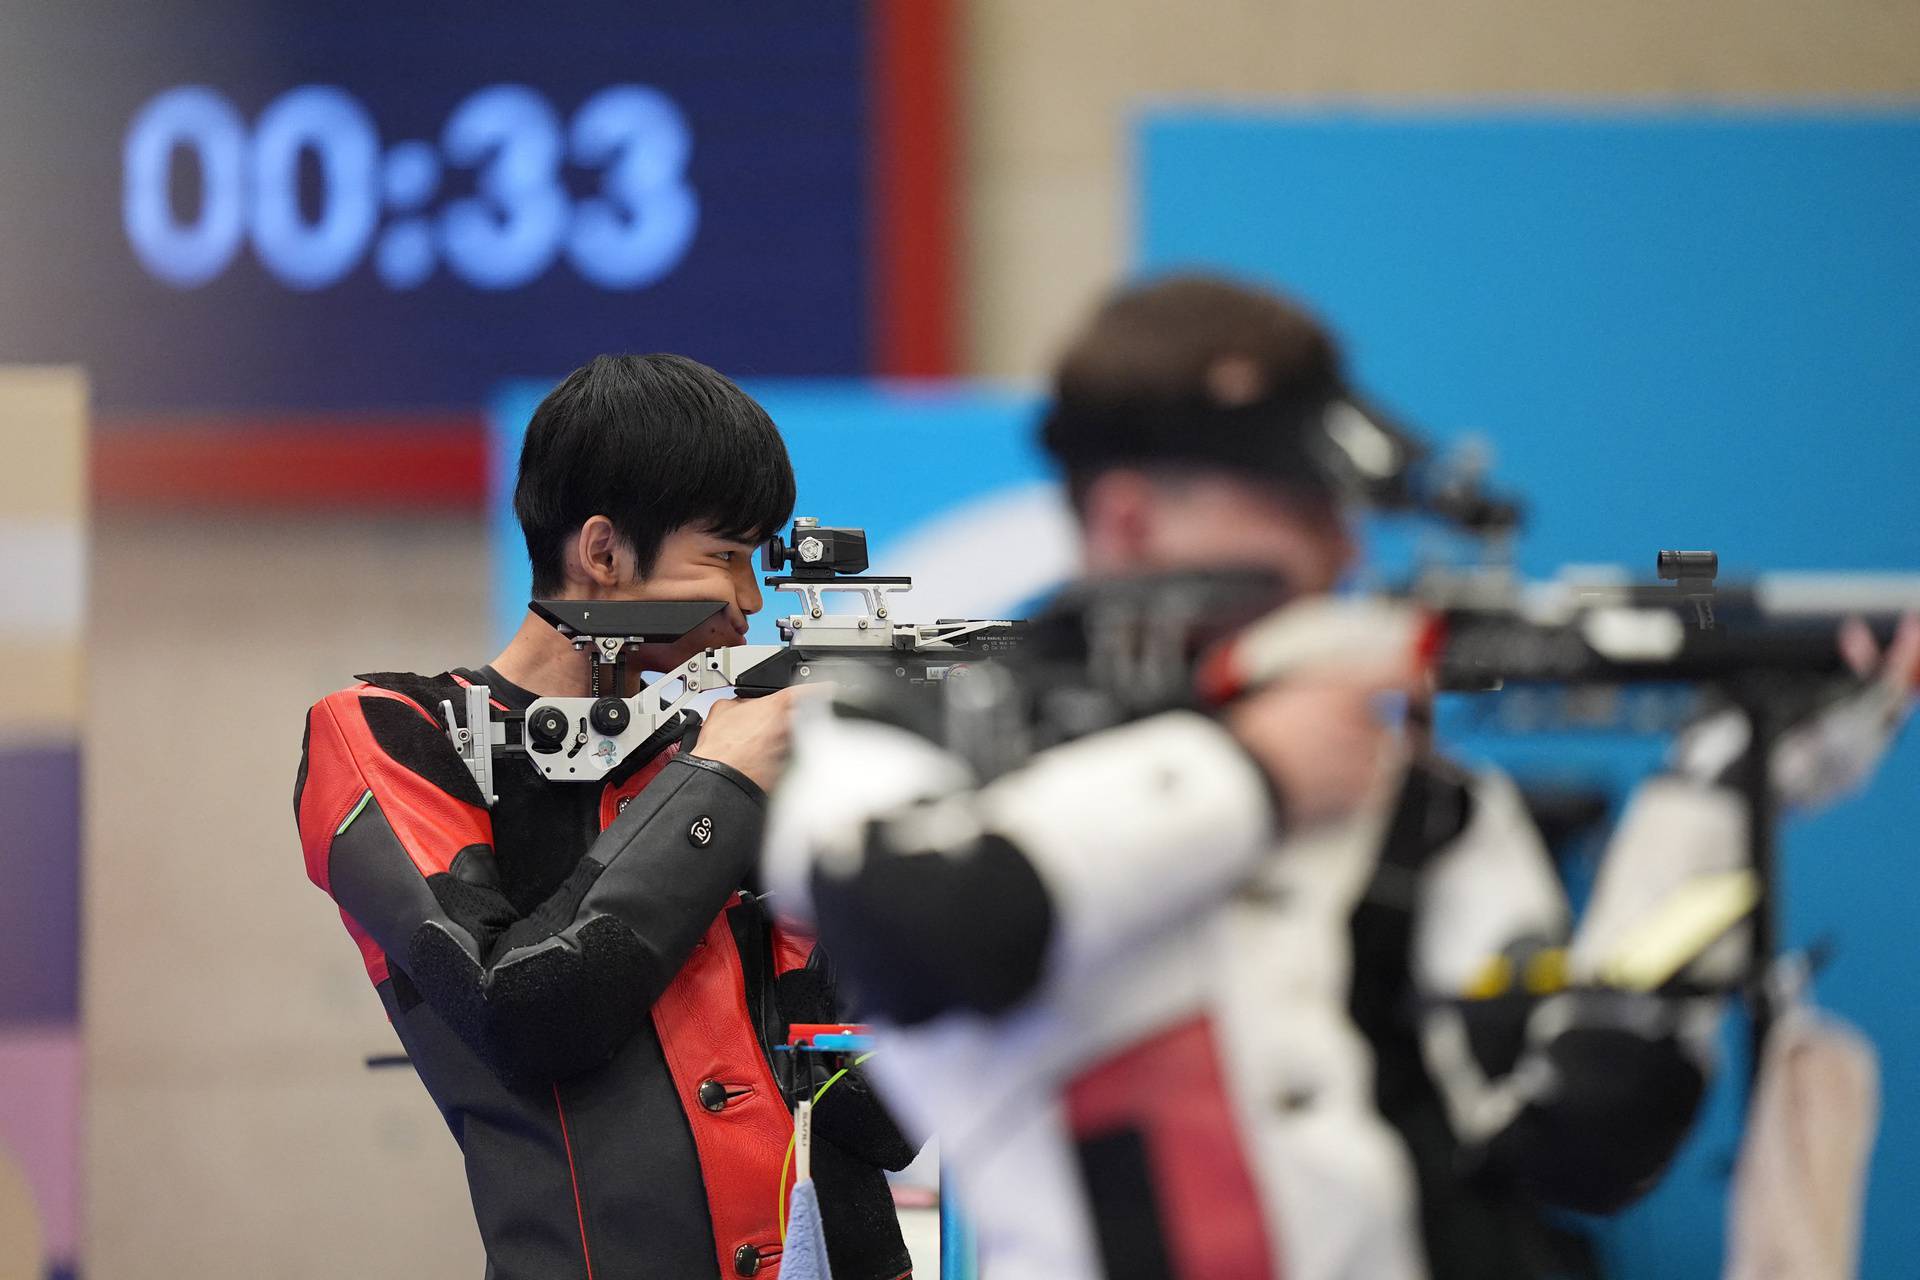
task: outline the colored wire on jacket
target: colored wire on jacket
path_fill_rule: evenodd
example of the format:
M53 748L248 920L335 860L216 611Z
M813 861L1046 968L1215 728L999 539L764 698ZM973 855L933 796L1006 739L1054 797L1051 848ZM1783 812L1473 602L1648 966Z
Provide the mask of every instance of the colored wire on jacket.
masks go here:
M781 1169L777 1187L778 1204L777 1209L780 1238L784 1244L787 1233L787 1202L788 1198L787 1179L793 1160L797 1138L797 1131L790 1137ZM851 1070L858 1067L873 1056L873 1050L854 1059L852 1063L836 1072L823 1083L813 1096L812 1104L816 1106L829 1089Z

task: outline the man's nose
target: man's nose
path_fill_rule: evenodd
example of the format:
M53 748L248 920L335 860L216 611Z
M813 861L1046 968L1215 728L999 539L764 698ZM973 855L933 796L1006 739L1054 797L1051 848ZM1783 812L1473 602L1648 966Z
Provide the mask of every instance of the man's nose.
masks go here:
M750 616L760 611L764 602L753 559L748 556L737 570L736 601L743 614Z

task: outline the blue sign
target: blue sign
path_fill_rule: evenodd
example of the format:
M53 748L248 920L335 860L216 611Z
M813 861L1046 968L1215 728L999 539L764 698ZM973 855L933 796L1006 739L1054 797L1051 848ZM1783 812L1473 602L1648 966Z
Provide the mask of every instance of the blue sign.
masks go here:
M867 5L839 0L790 9L698 3L493 6L451 13L406 7L26 1L10 6L0 60L10 110L0 126L0 263L8 306L0 309L0 361L84 362L106 412L226 409L350 410L476 406L501 377L569 367L592 351L682 350L725 369L775 376L864 373L869 366Z
M1623 563L1650 578L1657 548L1717 549L1731 575L1767 568L1920 569L1920 535L1910 490L1920 470L1920 389L1913 344L1920 327L1920 117L1892 114L1357 115L1234 112L1152 115L1139 132L1140 269L1208 266L1276 285L1313 305L1344 338L1361 385L1440 436L1483 430L1498 448L1497 474L1531 496L1535 515L1520 558L1536 574L1570 561ZM1839 948L1818 995L1868 1030L1883 1056L1885 1116L1873 1164L1862 1275L1902 1275L1920 1248L1920 1221L1906 1207L1920 1185L1920 1032L1912 1021L1914 904L1919 903L1920 736L1910 732L1869 794L1828 816L1787 827L1784 897L1791 944L1829 935ZM1607 1231L1618 1274L1642 1277L1719 1274L1728 1160L1737 1144L1741 1064L1730 1059L1706 1123L1661 1190ZM1593 760L1595 744L1531 744L1531 765L1572 759L1606 773L1649 762L1648 743L1618 741Z

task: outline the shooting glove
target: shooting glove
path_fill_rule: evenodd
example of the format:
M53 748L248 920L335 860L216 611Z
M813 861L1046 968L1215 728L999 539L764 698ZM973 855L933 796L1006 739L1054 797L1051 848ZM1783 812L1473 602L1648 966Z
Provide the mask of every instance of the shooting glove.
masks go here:
M1771 763L1776 796L1786 807L1815 812L1865 788L1911 712L1916 681L1916 657L1920 657L1920 625L1911 617L1905 620L1883 661L1863 628L1850 624L1841 645L1864 678L1820 699L1779 736ZM1682 732L1669 758L1675 773L1711 785L1722 785L1733 779L1751 741L1751 727L1744 712L1730 707L1709 714Z

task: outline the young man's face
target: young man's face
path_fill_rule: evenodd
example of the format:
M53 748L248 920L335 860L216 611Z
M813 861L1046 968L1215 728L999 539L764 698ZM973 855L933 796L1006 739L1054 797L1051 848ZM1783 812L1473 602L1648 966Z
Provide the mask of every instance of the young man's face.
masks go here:
M1250 569L1277 574L1300 596L1324 593L1337 585L1354 557L1354 544L1342 518L1336 514L1310 515L1269 485L1226 472L1202 471L1158 475L1122 470L1100 477L1089 490L1082 522L1087 569L1099 576L1186 570Z
M643 667L667 672L703 649L736 645L744 641L748 617L761 609L764 602L756 573L756 544L721 537L704 528L686 526L667 534L651 573L622 582L616 598L640 600L711 600L723 602L725 608L682 640L648 650L640 655Z

